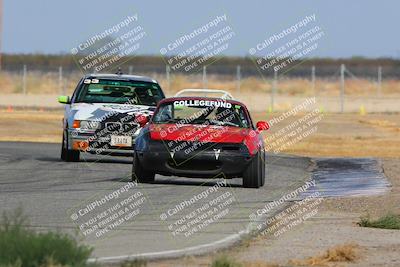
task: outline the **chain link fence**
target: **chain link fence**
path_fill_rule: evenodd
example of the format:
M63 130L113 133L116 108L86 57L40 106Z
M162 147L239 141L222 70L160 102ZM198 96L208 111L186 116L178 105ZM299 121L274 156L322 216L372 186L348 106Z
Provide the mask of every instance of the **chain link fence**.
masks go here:
M318 99L321 109L332 112L357 112L361 110L368 112L400 112L400 83L396 74L397 68L370 65L364 67L341 64L325 66L311 65L296 67L281 74L273 71L261 74L257 72L256 66L249 64L240 65L228 64L214 64L204 67L199 71L189 75L183 72L175 72L167 65L150 65L126 64L120 67L124 73L149 76L157 79L169 97L183 88L206 88L223 89L232 93L235 97L249 105L252 110L270 112L286 110L305 98L314 96ZM83 74L76 68L61 65L56 66L46 65L22 64L18 66L14 65L5 65L0 73L0 93L4 101L0 101L0 105L14 104L5 102L8 94L33 95L70 95L75 88L76 84Z

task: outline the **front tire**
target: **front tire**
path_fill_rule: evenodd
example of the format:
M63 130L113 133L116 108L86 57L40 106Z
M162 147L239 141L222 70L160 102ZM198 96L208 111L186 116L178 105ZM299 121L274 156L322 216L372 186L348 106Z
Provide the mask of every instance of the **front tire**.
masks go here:
M132 170L132 181L135 181L141 183L151 183L155 181L155 173L145 170L141 164L140 163L137 152L134 153L134 154Z
M266 163L265 152L264 150L261 154L260 164L261 174L261 187L264 186L265 182L266 170Z
M243 187L246 188L258 188L262 186L264 182L263 176L262 178L263 172L261 166L265 165L264 164L260 158L261 152L258 152L253 158L250 163L247 167L243 174Z
M80 151L70 150L68 148L68 139L67 134L64 130L63 137L61 148L61 160L68 162L78 162L80 158Z

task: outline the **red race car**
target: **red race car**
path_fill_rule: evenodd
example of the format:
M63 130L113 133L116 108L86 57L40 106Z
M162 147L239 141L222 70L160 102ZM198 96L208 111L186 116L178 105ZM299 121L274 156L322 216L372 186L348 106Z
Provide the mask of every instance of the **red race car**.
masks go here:
M248 110L244 104L235 100L211 97L186 96L169 98L160 101L150 122L142 129L135 142L132 179L141 182L154 182L155 174L205 178L212 178L221 175L226 178L243 177L243 187L252 188L258 188L264 185L265 179L265 154L262 137L260 131L269 129L268 122L260 121L254 126Z

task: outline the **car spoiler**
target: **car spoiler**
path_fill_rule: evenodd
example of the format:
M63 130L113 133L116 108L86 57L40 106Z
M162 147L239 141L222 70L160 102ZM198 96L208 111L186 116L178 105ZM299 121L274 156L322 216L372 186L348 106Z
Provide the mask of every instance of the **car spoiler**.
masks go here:
M223 95L220 97L223 99L227 99L234 100L233 96L228 92L223 90L209 89L183 89L175 94L175 97L183 96L187 95L191 95L195 94L197 96L203 95L206 96L209 94L219 94Z

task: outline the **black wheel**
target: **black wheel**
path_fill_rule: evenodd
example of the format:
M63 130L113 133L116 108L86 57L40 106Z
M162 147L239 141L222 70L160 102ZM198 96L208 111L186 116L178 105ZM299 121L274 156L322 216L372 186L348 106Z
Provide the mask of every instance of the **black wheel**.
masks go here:
M253 158L250 163L247 167L243 174L243 187L248 188L258 188L263 185L262 184L262 173L263 173L260 167L261 163L260 154L262 155L262 153L257 153Z
M266 171L265 167L266 169L266 164L265 151L262 151L261 156L260 162L261 178L261 185L260 185L261 187L264 186L265 182Z
M61 148L61 160L68 162L78 162L80 157L80 151L70 150L68 148L68 140L66 132L63 133L63 138Z
M149 183L154 182L155 178L155 173L145 170L141 165L136 152L134 154L132 170L132 181L136 181L140 183Z

